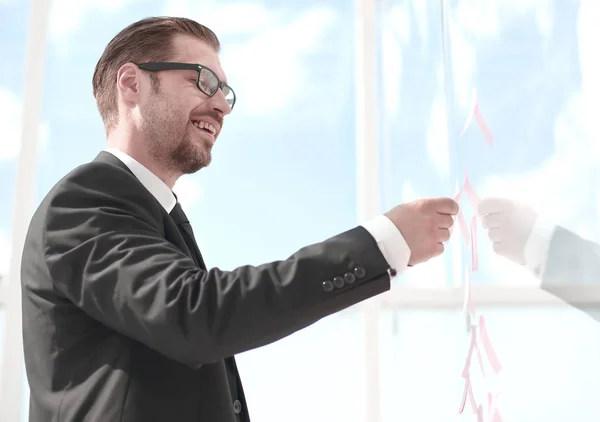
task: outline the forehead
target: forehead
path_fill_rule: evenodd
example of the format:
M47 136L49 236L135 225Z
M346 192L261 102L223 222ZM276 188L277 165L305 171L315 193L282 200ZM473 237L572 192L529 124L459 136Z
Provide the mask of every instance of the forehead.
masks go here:
M190 36L178 34L173 40L175 51L174 61L187 63L200 64L209 68L216 73L221 81L226 82L226 77L221 66L218 54L209 44L197 38Z

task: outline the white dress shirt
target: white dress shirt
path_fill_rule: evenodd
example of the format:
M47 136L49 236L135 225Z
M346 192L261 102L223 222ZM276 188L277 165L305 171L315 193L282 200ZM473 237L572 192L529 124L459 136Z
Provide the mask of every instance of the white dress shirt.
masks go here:
M542 217L538 217L535 223L529 238L526 243L523 253L524 253L525 266L541 279L545 271L548 253L550 244L556 225Z
M361 225L374 237L381 252L390 267L396 270L395 278L404 272L407 267L410 256L410 250L405 240L400 232L392 222L383 214ZM110 148L105 151L112 154L124 163L145 187L157 200L163 207L169 214L176 204L176 199L172 191L162 180L141 164L127 154L115 148Z

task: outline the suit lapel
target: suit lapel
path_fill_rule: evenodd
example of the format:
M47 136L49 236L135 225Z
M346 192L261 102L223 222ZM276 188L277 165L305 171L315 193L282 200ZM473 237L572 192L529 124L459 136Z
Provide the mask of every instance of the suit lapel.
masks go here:
M197 244L195 238L192 228L189 222L178 224L181 233L187 245L190 250L192 257L196 262L201 269L207 269L205 264L202 256Z
M191 226L179 204L179 213L174 209L169 215L177 225L178 231L183 239L188 250L184 252L192 258L201 269L206 269L204 261L195 239L195 237ZM100 161L112 164L125 170L135 177L133 173L121 160L109 152L101 151L96 157L94 161Z
M172 243L193 259L200 268L204 270L207 269L200 251L196 242L192 227L178 201L176 207L171 213L167 213L162 206L161 208L165 215L165 231L166 239ZM229 383L236 388L238 399L242 402L243 412L247 420L249 420L248 409L242 385L234 356L232 356L224 359L223 364L224 365ZM109 152L101 151L95 159L95 161L100 161L107 162L125 170L137 179L131 170L119 159ZM141 188L143 186L140 181ZM175 227L177 234L175 234Z
M177 202L174 208L169 215L173 220L175 222L191 253L191 257L195 260L198 266L203 269L207 269L206 268L203 258L196 242L192 227L179 202Z

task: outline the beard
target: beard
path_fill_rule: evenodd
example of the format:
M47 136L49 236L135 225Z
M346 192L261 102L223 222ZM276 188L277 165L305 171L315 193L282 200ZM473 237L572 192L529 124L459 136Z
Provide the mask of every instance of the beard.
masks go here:
M202 138L194 139L192 137L198 138L197 130L188 118L186 113L179 107L164 93L157 92L156 100L146 111L144 120L142 124L142 131L148 143L149 152L155 162L171 172L183 174L192 174L209 165L212 159L211 152L211 145Z

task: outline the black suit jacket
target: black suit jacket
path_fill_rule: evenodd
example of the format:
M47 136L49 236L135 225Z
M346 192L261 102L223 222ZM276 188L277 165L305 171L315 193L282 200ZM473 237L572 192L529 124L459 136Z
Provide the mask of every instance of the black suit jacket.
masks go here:
M389 267L372 236L360 226L320 243L302 248L287 259L259 266L242 266L230 272L198 266L172 218L121 161L105 151L92 162L79 167L60 180L40 204L31 221L22 257L23 336L26 368L31 391L30 422L95 422L114 421L129 422L170 421L185 422L235 422L249 420L246 403L237 415L227 367L235 369L234 355L275 341L312 324L322 318L389 289ZM239 383L240 399L244 395Z

